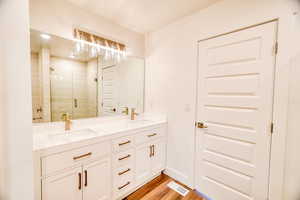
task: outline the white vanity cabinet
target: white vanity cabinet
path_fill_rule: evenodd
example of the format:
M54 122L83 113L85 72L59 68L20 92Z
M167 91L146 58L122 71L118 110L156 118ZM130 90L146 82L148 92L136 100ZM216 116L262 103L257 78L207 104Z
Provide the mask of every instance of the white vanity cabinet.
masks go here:
M79 177L82 172L82 168L75 168L75 169L64 172L57 175L51 176L42 180L42 199L45 200L64 199L81 200L82 198L82 192L80 188L79 190Z
M166 139L166 135L165 126L145 130L113 140L112 144L113 144L113 180L113 199L120 199L130 192L133 191L161 173L161 171L165 169L166 145L165 141Z
M136 180L138 184L142 184L143 183L153 176L159 173L164 169L165 165L166 148L166 144L164 140L164 138L160 139L162 140L158 140L141 145L136 149Z
M111 171L110 161L108 157L107 159L105 159L90 163L90 164L83 166L83 177L82 181L83 193L83 200L110 200L111 194L111 175L110 177Z
M42 174L41 183L41 196L43 200L62 200L66 199L83 200L111 200L111 192L110 183L111 179L110 174L111 169L110 152L110 142L102 142L100 143L93 144L79 148L51 154L41 158L41 170Z
M37 191L36 200L120 200L146 183L157 176L165 169L166 153L166 128L165 124L160 124L155 126L121 132L117 134L107 135L103 138L100 136L76 143L65 144L61 147L55 147L41 150L38 154L36 161L36 167L38 170L36 189Z
M103 159L105 160L96 161L78 168L59 173L58 175L54 175L43 179L42 182L42 200L61 200L65 199L80 200L110 200L110 175L110 163L109 159Z

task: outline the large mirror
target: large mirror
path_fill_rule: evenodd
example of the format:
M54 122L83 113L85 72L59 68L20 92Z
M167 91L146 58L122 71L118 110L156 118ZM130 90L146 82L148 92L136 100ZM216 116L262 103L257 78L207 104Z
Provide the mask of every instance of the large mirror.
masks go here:
M33 123L61 121L63 113L69 113L72 119L76 119L125 114L129 109L134 108L139 112L143 112L144 108L144 72L145 68L143 59L128 56L121 59L110 59L92 52L92 54L89 50L76 52L76 42L56 36L43 33L35 30L31 30L31 57L32 79L32 97Z

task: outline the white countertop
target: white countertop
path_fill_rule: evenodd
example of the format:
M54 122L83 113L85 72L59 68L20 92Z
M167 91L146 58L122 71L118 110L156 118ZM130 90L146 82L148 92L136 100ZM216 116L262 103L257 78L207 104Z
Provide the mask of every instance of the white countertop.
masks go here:
M33 151L45 150L50 148L64 145L76 143L87 140L94 139L102 137L107 137L122 133L159 125L167 122L165 115L151 114L144 114L139 117L136 120L132 121L126 116L105 117L76 120L72 121L72 126L71 131L64 131L64 123L62 122L45 123L35 124L33 127Z

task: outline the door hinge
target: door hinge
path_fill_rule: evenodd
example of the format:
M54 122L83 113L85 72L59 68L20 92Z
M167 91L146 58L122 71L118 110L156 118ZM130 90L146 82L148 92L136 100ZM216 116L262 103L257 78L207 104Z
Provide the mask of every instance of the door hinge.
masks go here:
M278 49L279 45L278 42L276 42L274 48L274 52L276 56L278 53Z
M271 123L271 126L270 129L272 135L274 131L274 123Z

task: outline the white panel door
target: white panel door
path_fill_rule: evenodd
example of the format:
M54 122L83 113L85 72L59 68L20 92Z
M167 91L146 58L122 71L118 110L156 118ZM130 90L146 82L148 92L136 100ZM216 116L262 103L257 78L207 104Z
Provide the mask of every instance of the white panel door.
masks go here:
M45 200L82 200L82 187L83 189L82 180L82 167L57 175L42 180L42 199Z
M147 179L151 177L152 173L151 166L151 145L153 145L149 143L144 145L143 145L136 148L136 178L137 184L139 184L144 183Z
M196 138L197 142L196 165L196 189L215 200L267 200L268 192L269 163L272 115L274 74L275 58L274 47L276 43L276 21L266 24L246 29L241 31L199 42L199 68L197 120L204 123L204 127L197 129Z
M86 200L111 200L111 170L110 163L109 159L105 159L103 160L94 162L90 164L83 167L83 199Z
M118 81L118 71L116 66L110 66L112 67L107 67L103 69L102 73L103 78L102 83L103 87L102 88L102 100L103 106L102 104L103 110L103 114L106 115L113 115L117 113L118 111L118 89L117 91L118 85L117 87Z

